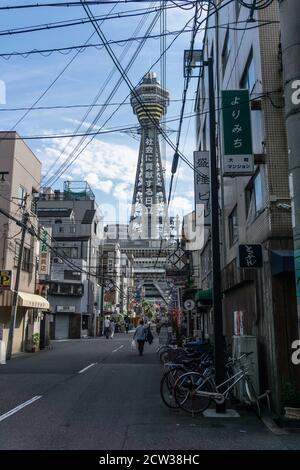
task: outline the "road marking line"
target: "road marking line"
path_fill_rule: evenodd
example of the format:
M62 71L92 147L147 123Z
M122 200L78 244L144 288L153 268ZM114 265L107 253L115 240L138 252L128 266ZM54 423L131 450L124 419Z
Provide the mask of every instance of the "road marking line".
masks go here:
M31 399L18 406L4 414L0 416L0 422L4 420L12 415L16 413L25 407L29 405L39 399L43 397L41 396L36 396Z
M89 365L78 372L80 374L84 372L88 369L95 365L97 363L93 363Z
M111 352L114 353L123 348L125 346L123 345L122 345L116 349Z

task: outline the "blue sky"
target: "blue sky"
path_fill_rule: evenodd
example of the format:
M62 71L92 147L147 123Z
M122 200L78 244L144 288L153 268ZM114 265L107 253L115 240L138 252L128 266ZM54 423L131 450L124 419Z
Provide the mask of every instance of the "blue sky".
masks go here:
M137 139L127 134L121 132L97 136L53 186L60 188L65 179L87 180L104 210L106 222L113 222L117 218L124 222L128 218L125 209L131 201L139 144ZM45 58L37 53L26 58L12 57L8 60L0 59L0 79L6 83L6 104L0 108L30 106L41 95L77 52L73 51L66 55L54 53ZM91 103L114 67L105 49L89 48L80 53L60 78L36 106L86 104ZM1 37L1 53L72 46L84 44L94 31L90 23L66 28ZM85 114L86 109L32 110L16 128L20 135L73 133ZM87 17L82 7L62 8L41 8L2 12L0 31L9 29ZM48 176L64 161L79 140L78 136L70 141L66 139L27 141L29 145L43 163L42 173ZM167 85L171 100L181 100L183 88L183 51L189 47L190 32L181 34L167 53ZM181 216L193 208L193 172L182 162L178 173L172 207ZM133 84L137 84L144 74L160 56L160 40L148 39L128 75ZM131 38L143 16L107 20L100 27L108 40ZM195 144L194 118L184 120L180 150L191 160ZM167 31L180 30L193 15L194 11L175 8L167 12ZM104 128L120 127L138 124L130 105L123 105ZM1 112L1 130L11 130L24 112ZM114 12L145 8L154 2L115 5ZM103 103L119 79L119 72L116 72L97 102ZM127 85L123 82L112 100L113 104L122 102L129 92ZM193 112L193 103L191 99L195 97L196 79L192 79L186 107L187 114ZM170 167L173 150L166 146L166 185L168 190ZM114 5L99 5L92 8L94 15L106 15ZM167 118L175 117L180 111L180 102L170 102ZM85 131L100 108L96 107L83 123L81 131ZM138 44L135 40L121 63L126 66ZM100 119L96 129L105 122L116 106L110 106ZM141 27L139 37L143 35L154 16L153 12ZM124 46L114 45L113 50L118 58L124 52ZM118 215L119 199L124 201L120 219ZM160 30L159 20L151 33L158 34ZM90 43L100 43L96 34L91 38ZM157 64L153 69L160 79L160 68ZM176 132L178 121L168 125ZM6 0L7 5L22 3ZM174 131L169 137L174 141L176 136ZM174 36L168 36L167 45L171 42ZM56 166L50 167L60 155ZM200 47L200 36L196 45Z

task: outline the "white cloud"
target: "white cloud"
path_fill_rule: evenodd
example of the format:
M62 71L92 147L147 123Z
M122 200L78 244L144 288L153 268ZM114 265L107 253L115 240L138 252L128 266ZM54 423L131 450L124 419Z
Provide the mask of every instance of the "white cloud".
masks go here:
M172 200L171 205L171 209L172 213L177 214L181 216L190 212L193 210L193 205L192 200L185 197L177 196Z
M108 143L100 140L94 139L89 145L78 157L67 170L69 176L83 180L87 180L92 187L106 193L110 192L115 184L113 195L118 198L132 191L132 186L134 181L138 155L138 151L126 145ZM52 146L47 146L40 150L40 157L43 163L44 168L48 170L50 166L67 144L63 141L58 139L52 142ZM79 142L79 138L74 140L77 142L71 144L69 152L67 147L67 151L64 155L68 155L70 150ZM65 156L59 160L60 164L66 160Z
M132 195L132 185L127 183L119 183L114 187L113 196L120 201L122 201L125 203L131 199Z

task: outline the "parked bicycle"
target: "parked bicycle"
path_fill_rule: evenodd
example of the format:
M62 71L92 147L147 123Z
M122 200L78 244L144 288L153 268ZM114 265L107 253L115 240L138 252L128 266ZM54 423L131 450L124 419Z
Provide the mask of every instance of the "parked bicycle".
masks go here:
M253 353L243 353L238 359L232 359L230 365L231 373L227 367L227 372L229 376L225 381L218 385L215 384L214 373L214 367L207 368L203 373L192 371L181 374L177 379L173 389L174 399L179 408L193 415L205 411L213 400L216 404L222 404L236 388L241 382L243 399L244 403L254 406L259 417L261 416L260 400L266 397L270 410L269 389L264 394L257 396L255 389L252 383L247 365L242 361Z

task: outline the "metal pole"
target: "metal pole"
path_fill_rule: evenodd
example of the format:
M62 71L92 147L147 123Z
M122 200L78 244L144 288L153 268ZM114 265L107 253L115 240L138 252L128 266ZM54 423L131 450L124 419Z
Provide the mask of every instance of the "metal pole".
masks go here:
M282 53L284 83L285 111L288 145L289 163L289 175L292 211L295 265L296 285L298 320L298 334L300 338L300 26L300 15L299 0L280 0L280 15L281 31Z
M214 345L215 367L215 377L216 385L221 384L224 380L224 347L222 310L221 289L221 276L220 253L219 226L219 210L218 189L219 185L218 178L216 147L216 130L215 107L214 79L213 60L211 56L205 64L208 66L209 94L209 113L210 135L210 169L211 225L212 250L213 284L213 303L214 325ZM225 402L221 405L216 404L216 413L225 413Z
M102 282L101 287L101 296L100 313L100 336L102 336L104 332L103 328L104 322L104 282Z
M14 289L13 296L9 329L8 342L7 346L6 359L9 360L11 359L13 344L14 332L16 320L18 299L19 287L21 270L22 264L24 247L25 237L27 229L27 222L29 218L29 214L25 209L23 214L22 221L22 231L18 262ZM25 208L26 206L27 194L24 199Z

